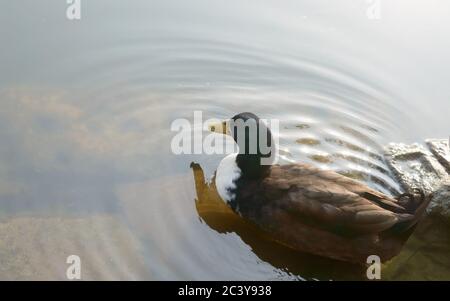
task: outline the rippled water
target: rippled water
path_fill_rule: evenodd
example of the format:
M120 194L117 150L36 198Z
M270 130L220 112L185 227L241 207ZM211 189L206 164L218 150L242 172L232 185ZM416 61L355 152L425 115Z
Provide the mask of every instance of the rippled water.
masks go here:
M363 279L365 271L360 268L299 253L279 245L253 225L239 218L220 202L209 181L223 155L174 155L170 148L172 136L171 122L180 117L193 121L193 111L201 110L204 118L227 118L241 111L251 111L263 118L280 119L280 163L304 161L345 174L384 192L395 195L401 191L382 158L382 147L389 142L420 142L429 137L447 137L450 122L447 116L450 91L447 83L450 45L448 38L450 5L443 1L399 1L391 3L384 0L381 20L369 20L366 15L367 3L363 1L342 1L338 5L327 1L156 1L82 1L81 21L68 21L65 17L66 3L17 1L2 5L0 33L1 48L0 59L0 279L65 279L66 257L72 253L81 256L84 279ZM400 255L385 266L383 279L450 279L448 228L441 221L425 220ZM191 169L191 161L200 164L195 170ZM192 132L201 133L201 128L193 128Z

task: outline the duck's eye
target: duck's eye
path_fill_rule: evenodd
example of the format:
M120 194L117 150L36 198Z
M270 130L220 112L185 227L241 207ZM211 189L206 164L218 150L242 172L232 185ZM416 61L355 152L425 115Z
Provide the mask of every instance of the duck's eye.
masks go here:
M214 132L215 130L215 126L211 126L211 131Z

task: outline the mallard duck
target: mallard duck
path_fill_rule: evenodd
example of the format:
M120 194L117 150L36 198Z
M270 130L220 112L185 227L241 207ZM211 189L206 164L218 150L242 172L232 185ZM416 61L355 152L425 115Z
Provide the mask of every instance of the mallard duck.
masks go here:
M301 252L278 242L275 237L254 223L237 215L219 196L214 181L208 181L200 164L191 162L196 193L195 207L199 218L211 229L219 233L235 233L251 250L260 260L268 263L276 269L288 270L290 274L299 276L303 279L312 280L326 280L330 279L351 280L359 280L366 279L361 277L366 275L364 266L349 264L347 262L334 260L329 258L317 256Z
M246 112L238 114L227 121L210 125L209 129L214 132L231 136L239 147L239 152L228 155L220 162L215 175L215 185L222 200L241 217L249 220L275 237L277 241L299 251L343 261L361 264L365 264L370 255L378 255L383 263L399 253L403 245L424 213L430 199L417 189L394 198L373 189L361 183L330 170L323 170L307 164L299 163L284 165L275 164L270 159L276 146L269 128L255 114ZM259 144L262 132L267 134L266 141L270 151L263 151Z

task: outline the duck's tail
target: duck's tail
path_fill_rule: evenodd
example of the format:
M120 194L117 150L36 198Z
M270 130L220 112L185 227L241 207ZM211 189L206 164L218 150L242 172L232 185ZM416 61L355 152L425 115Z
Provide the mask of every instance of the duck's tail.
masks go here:
M424 215L425 211L433 197L433 194L426 195L422 189L417 188L413 188L410 192L402 194L396 198L402 206L407 210L408 214L404 215L409 217L401 221L395 226L396 230L402 232L406 232L416 226L418 222Z

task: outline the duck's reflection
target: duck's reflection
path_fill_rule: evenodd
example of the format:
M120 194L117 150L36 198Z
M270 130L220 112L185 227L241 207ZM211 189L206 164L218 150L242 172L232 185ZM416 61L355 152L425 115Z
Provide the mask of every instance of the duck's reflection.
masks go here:
M198 214L205 223L211 228L220 233L226 233L233 232L240 236L243 241L250 246L254 253L262 260L269 263L275 267L297 276L308 279L365 279L365 268L299 252L279 243L266 232L261 230L257 226L234 213L220 198L217 192L214 182L206 183L204 173L199 163L191 163L196 188L197 198L195 203Z

